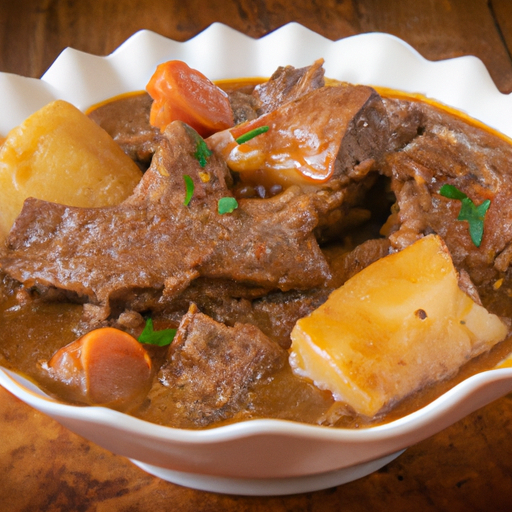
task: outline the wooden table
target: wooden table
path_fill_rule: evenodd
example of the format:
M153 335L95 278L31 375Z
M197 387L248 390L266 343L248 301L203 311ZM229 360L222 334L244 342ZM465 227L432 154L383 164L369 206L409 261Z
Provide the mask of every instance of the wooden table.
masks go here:
M226 496L186 489L147 475L122 457L116 456L71 433L49 418L31 409L0 388L0 510L7 512L24 511L150 511L169 510L186 512L219 511L342 511L507 511L512 510L512 395L504 397L435 436L411 448L385 468L367 477L340 487L319 492L285 497L253 498ZM187 40L217 20L253 37L259 37L291 21L299 22L333 40L364 32L379 31L393 33L408 42L427 58L435 60L470 54L478 56L486 65L498 88L505 93L512 92L512 2L505 0L402 0L394 2L383 0L295 0L288 2L272 0L83 0L74 2L67 0L1 0L0 5L0 70L38 78L66 46L101 55L108 54L137 30L146 28L180 41Z

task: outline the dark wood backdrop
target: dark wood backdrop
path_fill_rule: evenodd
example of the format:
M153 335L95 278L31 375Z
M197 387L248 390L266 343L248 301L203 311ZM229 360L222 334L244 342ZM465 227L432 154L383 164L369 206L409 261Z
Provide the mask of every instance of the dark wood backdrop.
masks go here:
M285 497L259 498L224 496L183 488L147 475L123 458L113 455L64 429L58 424L20 402L0 388L0 510L8 512L61 511L173 511L192 512L215 511L302 511L323 512L346 511L452 511L512 511L512 395L502 398L435 436L411 448L385 468L356 482L319 492ZM98 55L107 55L137 30L148 29L180 41L188 40L214 22L222 22L253 37L259 37L291 21L298 22L333 40L365 32L378 31L391 33L407 41L428 59L436 60L471 54L484 62L497 86L504 94L512 91L512 0L210 0L0 0L0 71L39 78L62 50L69 46Z

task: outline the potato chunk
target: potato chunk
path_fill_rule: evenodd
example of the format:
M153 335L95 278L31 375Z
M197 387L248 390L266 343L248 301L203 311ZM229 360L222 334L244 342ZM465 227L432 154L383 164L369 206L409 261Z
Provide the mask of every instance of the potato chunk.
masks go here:
M440 238L430 234L400 252L384 257L364 269L331 294L328 300L308 316L298 321L291 334L290 363L295 373L312 380L320 388L330 390L336 400L346 402L359 414L371 417L422 387L452 375L469 359L487 350L507 336L507 329L501 320L476 303L459 288L457 274L448 251Z
M107 133L78 109L65 101L57 100L40 109L11 131L0 148L0 241L5 238L28 196L73 206L96 207L118 204L130 194L141 177L141 172L136 164L124 153Z

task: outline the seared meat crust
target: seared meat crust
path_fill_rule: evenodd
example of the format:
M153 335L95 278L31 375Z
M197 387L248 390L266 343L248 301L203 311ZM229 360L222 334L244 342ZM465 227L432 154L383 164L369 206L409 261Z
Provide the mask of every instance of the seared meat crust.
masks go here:
M168 129L150 168L130 198L117 207L94 209L68 207L34 199L28 200L10 235L7 249L0 261L4 270L27 286L53 287L71 292L85 300L104 307L104 313L108 316L110 301L144 310L177 297L196 277L222 278L229 277L250 288L260 287L267 292L273 289L305 289L320 286L330 275L328 266L313 235L318 219L312 200L292 189L282 196L266 201L250 200L240 201L239 208L229 215L218 215L217 200L230 194L227 182L230 176L224 163L213 155L204 170L195 157L197 134L181 122L174 122ZM195 184L194 196L188 207L183 204L185 194L184 175L191 176Z
M268 81L256 86L253 92L253 96L256 102L256 110L259 115L275 110L280 106L286 103L297 99L316 89L320 88L324 86L324 78L323 59L319 59L313 65L302 68L295 68L292 66L280 67L276 70Z
M174 340L170 347L167 358L158 375L158 379L148 397L155 409L166 418L167 423L183 428L204 427L216 422L230 418L240 411L250 407L250 391L255 384L263 382L283 367L288 353L267 337L256 327L252 325L239 323L231 327L218 323L198 311L196 306L192 305L189 311L183 318Z
M399 151L388 153L384 170L392 179L392 187L397 199L398 211L390 222L390 242L395 249L402 249L424 235L434 232L440 235L447 245L457 268L466 270L475 284L482 284L495 278L508 267L498 256L509 247L512 241L512 211L510 207L512 199L512 147L508 141L480 127L469 124L449 113L427 103L403 102L411 111L420 111L418 128L419 134ZM467 221L457 220L461 205L460 201L446 198L439 194L440 188L446 183L454 185L463 192L477 205L488 199L492 201L485 218L483 239L479 248L470 239Z

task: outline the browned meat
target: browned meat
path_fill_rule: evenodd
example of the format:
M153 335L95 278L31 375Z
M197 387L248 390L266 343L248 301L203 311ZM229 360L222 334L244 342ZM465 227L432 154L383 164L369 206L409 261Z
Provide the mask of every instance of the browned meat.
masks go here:
M326 87L324 92L317 91L306 97L323 96L324 107L323 111L326 116L323 126L326 131L338 132L340 141L334 166L333 177L322 185L323 190L319 190L315 197L319 218L319 226L316 231L317 238L322 242L339 238L347 230L368 220L368 212L358 208L363 202L369 190L377 180L376 170L380 167L387 148L390 132L387 112L380 96L372 88L361 86ZM334 99L326 100L331 95Z
M315 126L319 126L318 119L323 120L325 133L322 138L329 140L327 134L331 130L338 133L340 141L337 147L336 167L333 177L346 180L346 177L358 181L364 178L370 170L374 169L386 152L389 134L389 125L387 113L381 98L374 89L364 86L341 86L330 87L311 93L310 98L320 97L319 105L324 105L321 109L317 107L317 112L311 111L309 116L315 120ZM293 126L301 127L301 119Z
M243 200L232 214L221 215L217 214L217 200L230 194L226 181L230 177L225 164L213 154L203 169L194 155L197 149L198 135L181 122L175 122L170 125L149 169L131 197L119 206L99 209L74 208L33 199L28 200L11 233L6 251L0 261L4 271L27 286L48 286L66 290L103 307L106 316L111 302L141 310L169 301L180 294L198 276L233 279L244 285L271 290L306 289L319 286L330 276L328 266L313 235L318 220L312 199L292 188L286 194L267 200ZM189 175L195 183L194 197L187 207L183 203L185 193L183 175Z
M285 351L267 337L256 326L245 324L237 324L233 327L228 327L217 322L199 312L193 304L189 311L183 318L175 338L169 349L167 361L162 367L158 375L158 381L150 392L148 397L161 422L164 417L164 423L183 428L204 427L216 422L230 418L242 409L250 409L251 397L251 390L255 384L264 382L284 366L287 355Z
M328 295L333 289L326 287L304 291L282 292L275 292L252 302L252 322L256 325L268 336L284 348L288 349L291 343L290 334L297 320L309 314L327 300Z
M257 102L257 113L260 115L267 113L276 109L284 103L295 100L311 91L324 86L324 78L323 59L319 59L311 66L300 68L294 68L293 66L279 67L274 73L268 81L255 87L253 94Z
M419 135L398 152L389 154L385 170L392 178L392 186L397 198L398 211L388 223L391 245L397 249L403 248L425 234L436 232L444 239L458 268L466 270L477 286L498 277L498 270L504 272L508 267L507 258L498 258L496 268L494 264L496 256L505 251L512 241L512 183L511 177L512 145L500 137L480 128L464 123L461 119L428 104L420 103L408 107L414 110L421 109L423 120ZM467 222L457 220L462 202L441 196L438 192L444 183L452 184L464 193L477 205L488 199L492 201L485 218L483 239L479 248L470 239Z
M387 143L387 118L381 99L373 89L360 86L339 86L311 92L292 104L288 103L272 114L310 132L321 141L326 137L314 130L329 129L334 111L336 119L330 134L331 155L328 159L334 167L332 179L319 187L290 186L282 193L268 199L240 199L238 208L231 214L219 215L216 204L223 197L230 196L231 175L220 155L214 153L203 168L195 155L201 139L191 128L180 122L172 123L163 135L150 167L130 198L117 207L96 209L74 208L29 198L14 226L0 262L4 271L27 286L34 286L42 291L56 289L75 294L80 300L101 306L99 310L89 306L86 311L90 325L98 325L111 313L115 316L127 308L135 311L164 310L175 300L183 307L183 293L197 277L235 283L232 297L253 299L271 291L307 290L324 286L330 276L330 270L315 237L323 237L335 224L344 226L340 220L361 198L372 181L365 178L381 158ZM184 205L186 175L191 177L196 186L189 206ZM326 119L328 127L320 127L318 119Z
M257 118L257 103L255 98L251 94L236 90L228 92L229 101L233 112L233 116L235 125L247 121Z
M188 309L191 303L196 304L203 313L211 317L216 321L231 326L240 323L254 324L270 338L284 348L290 347L290 333L296 321L300 318L308 314L325 301L332 288L323 286L309 290L292 290L287 292L277 291L262 296L263 290L257 288L249 289L229 280L211 279L200 277L191 283L190 286L165 307L158 311L158 318L162 318L168 321L178 322Z
M262 181L276 181L285 186L295 184L313 200L319 216L319 229L315 232L320 240L339 234L339 229L344 227L343 219L349 214L349 209L358 204L374 179L366 179L371 172L377 169L387 147L389 131L387 114L381 98L373 88L362 86L341 85L313 90L294 101L286 103L256 120L268 126L268 131L241 145L234 144L231 134L227 132L220 132L208 138L209 147L224 156L229 166L240 174L241 183L259 186ZM266 172L274 173L272 178L265 177Z
M413 102L390 98L382 98L383 103L386 110L389 122L388 152L400 150L420 133L426 121L426 113L419 102Z
M149 113L151 108L152 100L147 93L125 97L120 101L109 102L91 111L89 117L109 133L114 140L118 143L125 153L129 156L145 170L149 165L152 157L158 145L159 129L151 126L149 122Z
M385 238L371 239L357 245L353 250L344 250L342 246L334 246L324 250L332 272L332 277L329 284L333 289L340 287L349 279L372 263L389 254L390 248L389 240Z

